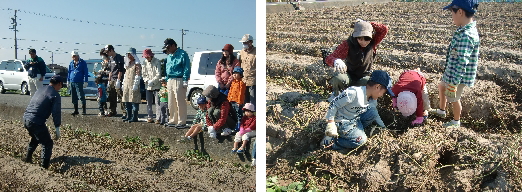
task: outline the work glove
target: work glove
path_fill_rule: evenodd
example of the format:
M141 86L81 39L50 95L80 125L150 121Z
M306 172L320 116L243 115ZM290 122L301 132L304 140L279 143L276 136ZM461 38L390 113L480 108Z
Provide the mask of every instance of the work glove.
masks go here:
M183 81L183 87L186 88L188 87L188 81Z
M414 126L417 125L421 125L423 123L424 119L424 117L415 117L417 118L413 121L412 122L413 127Z
M117 89L121 89L121 81L118 79L115 84L115 88Z
M58 126L59 127L55 127L55 140L61 139L60 138L60 127Z
M88 82L84 82L83 87L83 88L87 88L88 84Z
M133 91L137 91L139 89L139 85L141 77L136 75L135 77L134 84L132 89Z
M346 73L347 69L347 67L345 63L341 59L337 59L334 61L334 65L335 71L337 71L341 73Z
M326 136L337 137L339 136L337 131L337 127L335 123L336 122L330 122L332 123L328 123L326 127L325 134Z
M209 126L208 129L209 137L212 138L217 138L217 134L213 127L214 126Z
M455 98L456 96L456 88L457 86L453 84L448 84L446 88L445 95L450 98Z
M153 81L148 81L148 87L152 87L154 85Z
M393 108L397 108L397 98L393 97L395 98L392 98L392 106Z

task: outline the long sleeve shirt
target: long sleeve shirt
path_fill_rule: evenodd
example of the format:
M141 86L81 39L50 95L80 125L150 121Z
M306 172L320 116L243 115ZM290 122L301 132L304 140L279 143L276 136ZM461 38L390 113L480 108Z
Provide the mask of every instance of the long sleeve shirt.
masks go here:
M124 66L125 64L123 56L119 55L121 54L116 54L110 61L110 65L109 63L110 69L110 80L113 81L117 81L119 73L125 73L125 69ZM123 81L124 76L123 74L119 80L122 81Z
M422 96L423 92L423 89L426 83L426 80L424 76L418 72L414 70L409 70L404 72L400 75L400 76L398 81L397 82L392 88L393 93L397 96L401 92L405 91L409 91L416 95L417 101L416 116L419 117L423 117L424 108L423 107L423 100Z
M235 59L232 63L232 65L224 66L225 65L221 64L221 60L219 60L216 67L215 74L216 81L220 84L225 84L223 85L230 84L233 80L232 74L234 67L239 67L240 65L240 63L238 59Z
M187 81L190 77L191 70L190 65L190 60L188 54L183 50L179 48L172 54L169 54L166 59L166 64L165 73L166 80L173 78L182 78L183 81Z
M76 65L74 60L70 62L70 63L68 71L68 82L77 83L89 82L88 81L88 75L89 77L87 64L83 59L79 59L78 63Z
M37 90L35 94L31 99L28 105L24 114L24 119L28 120L38 125L45 125L46 120L50 117L51 113L52 114L55 127L61 126L61 97L57 91L51 86L45 86Z
M240 105L244 104L245 100L245 98L246 84L241 80L233 80L231 85L230 90L228 94L228 100L231 102L235 102L239 104Z
M256 130L256 118L255 116L249 117L248 118L245 114L241 120L240 125L240 130L246 130L246 132L250 132L251 131Z
M24 67L28 72L28 76L32 77L33 78L40 74L42 78L44 77L47 71L46 70L46 65L43 59L42 58L37 56L36 59L29 58L24 66ZM32 65L31 62L37 62L36 64Z
M348 88L336 97L330 104L326 114L326 120L334 120L335 122L348 121L355 121L359 116L361 114L365 112L372 106L377 106L376 100L372 100L368 101L366 94L366 86L359 87L353 86Z
M153 57L150 63L146 58L142 63L142 76L147 90L159 90L161 87L160 80L162 75L161 72L161 64L160 62L157 58ZM152 82L152 86L149 86L147 82Z
M472 22L459 28L455 31L454 35L448 49L443 77L443 81L447 83L456 85L463 84L473 88L475 80L477 71L479 55L479 48L480 44L479 35L476 26L476 22Z
M206 117L206 122L208 126L213 126L215 130L219 130L220 129L226 124L230 109L230 106L229 101L223 101L222 105L221 103L220 114L220 118L214 124L212 121L209 117L210 114L209 113ZM211 107L210 101L207 105L207 109Z
M326 64L331 67L334 67L334 62L336 59L340 59L344 60L346 59L348 55L349 47L347 40L345 40L337 47L335 51L330 54L326 59ZM388 27L386 25L373 22L370 22L375 31L372 41L376 42L375 43L374 50L374 54L376 51L378 46L382 41L385 37L388 31Z

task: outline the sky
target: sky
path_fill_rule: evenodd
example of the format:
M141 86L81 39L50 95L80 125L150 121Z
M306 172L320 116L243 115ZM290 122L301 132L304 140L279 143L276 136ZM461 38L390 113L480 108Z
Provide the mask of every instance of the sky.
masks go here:
M14 11L8 9L17 9L18 24L17 29L18 47L18 59L29 58L28 48L36 48L38 56L42 57L47 64L51 64L51 52L54 52L54 63L64 66L68 66L71 59L71 51L77 49L82 59L99 59L99 50L107 44L114 44L116 52L123 55L131 47L135 47L140 54L145 48L150 48L155 52L160 52L165 38L173 38L181 48L182 44L182 34L181 29L188 30L183 38L183 48L191 57L196 51L215 50L221 50L225 44L232 44L235 49L241 49L242 45L239 41L244 34L251 34L254 38L254 45L256 45L256 13L255 0L184 0L155 0L139 1L135 0L113 1L91 0L87 1L57 0L50 1L16 0L0 0L0 60L14 59L14 31L10 28ZM156 54L157 59L166 58L165 54Z

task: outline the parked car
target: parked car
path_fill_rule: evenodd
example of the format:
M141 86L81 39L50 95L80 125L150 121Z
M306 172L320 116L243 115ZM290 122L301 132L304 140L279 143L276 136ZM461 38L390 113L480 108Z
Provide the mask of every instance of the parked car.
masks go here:
M201 96L203 91L207 86L211 85L218 86L215 77L215 71L217 62L221 59L222 55L222 50L216 51L209 51L195 52L192 61L191 71L190 78L188 82L187 93L186 97L192 107L197 110L198 109L197 99ZM234 50L234 54L237 58L239 55L239 50Z
M20 90L22 95L30 95L29 91L28 86L29 79L27 71L23 66L26 62L21 60L2 60L0 63L0 93L4 94L8 90ZM51 77L56 74L46 66L46 75L44 76L43 85L45 86L49 84Z

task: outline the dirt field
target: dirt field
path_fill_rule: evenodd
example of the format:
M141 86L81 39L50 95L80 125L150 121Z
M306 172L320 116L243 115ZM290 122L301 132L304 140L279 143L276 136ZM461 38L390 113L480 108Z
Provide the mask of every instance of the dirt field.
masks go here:
M23 114L23 108L0 104L0 182L0 191L177 191L255 191L255 167L251 167L249 162L243 162L231 157L218 157L219 152L212 150L223 148L228 150L233 144L226 139L219 141L212 141L205 137L205 150L211 155L195 152L192 143L180 143L164 142L166 137L179 137L184 130L172 130L180 133L172 134L162 128L157 128L145 123L130 125L107 118L101 119L95 116L79 117L64 116L63 121L72 123L62 125L62 138L55 142L49 170L45 170L38 166L41 147L38 147L33 156L33 164L21 162L26 153L26 148L30 138L22 123L19 114ZM142 135L153 135L161 140ZM227 156L233 156L228 151ZM53 122L48 120L49 125Z
M345 190L388 191L522 191L522 88L518 86L522 72L522 3L481 3L476 19L481 41L479 66L476 84L473 88L465 90L463 99L462 127L457 129L444 129L442 123L451 120L451 112L446 119L430 117L422 127L409 126L414 117L404 118L391 110L391 100L388 96L379 100L379 113L390 130L377 131L360 149L338 152L320 150L318 144L324 133L325 124L324 116L328 105L325 101L330 92L327 83L333 73L331 69L323 67L320 49L333 47L349 37L353 29L348 27L356 18L383 23L389 27L389 32L377 51L377 60L372 69L387 70L395 81L403 70L420 67L428 76L431 106L438 109L438 93L436 85L441 77L447 47L456 28L452 23L450 13L441 9L446 3L390 3L267 14L267 100L267 135L269 139L267 146L267 181L270 188L313 189L329 191Z

